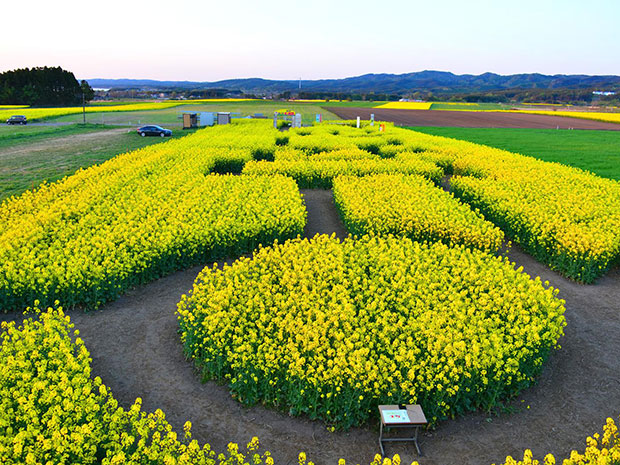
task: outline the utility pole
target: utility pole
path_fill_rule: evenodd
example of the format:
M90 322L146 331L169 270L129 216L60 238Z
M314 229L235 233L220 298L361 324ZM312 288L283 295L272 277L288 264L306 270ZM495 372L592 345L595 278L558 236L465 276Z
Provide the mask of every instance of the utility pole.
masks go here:
M86 124L85 107L85 97L84 90L82 87L82 96L83 114L83 124Z

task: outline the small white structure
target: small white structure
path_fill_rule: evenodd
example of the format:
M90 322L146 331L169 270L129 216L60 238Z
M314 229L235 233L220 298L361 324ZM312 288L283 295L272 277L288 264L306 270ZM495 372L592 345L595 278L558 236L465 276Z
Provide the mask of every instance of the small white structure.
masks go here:
M301 113L297 113L293 116L292 127L295 128L301 128L302 126L302 117Z
M217 124L219 125L226 124L230 124L231 120L231 113L229 112L218 112L217 115Z
M207 126L213 126L215 121L214 114L211 112L200 112L198 115L198 126L204 127Z

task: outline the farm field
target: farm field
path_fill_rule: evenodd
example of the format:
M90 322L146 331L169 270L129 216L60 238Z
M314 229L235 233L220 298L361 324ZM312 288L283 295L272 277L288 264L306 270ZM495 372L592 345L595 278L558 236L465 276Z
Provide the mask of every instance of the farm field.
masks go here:
M484 110L488 111L499 110L503 110L509 108L508 105L493 103L476 103L454 102L433 102L430 108L432 110L446 110L450 111L463 110L467 110L471 111L478 110Z
M489 128L418 127L410 129L428 134L454 138L494 147L534 157L545 161L556 162L590 171L600 176L620 180L620 133L609 131L566 131L535 129Z
M615 383L620 345L616 301L620 296L619 183L567 167L476 144L424 134L386 124L384 133L365 122L360 130L345 120L280 133L267 121L239 120L232 125L205 129L179 139L130 152L0 205L0 298L3 321L21 321L26 306L64 305L81 334L75 343L52 328L64 325L51 312L21 345L18 334L2 341L4 351L40 339L42 344L77 352L79 360L65 369L90 370L81 342L91 351L93 375L101 380L69 377L78 412L103 408L86 427L101 431L92 444L73 451L88 460L90 446L118 461L136 447L144 454L149 447L180 460L203 459L198 445L207 442L222 452L231 440L246 445L255 434L278 463L296 462L300 449L315 463L336 463L339 458L370 464L376 452L376 405L390 401L422 403L434 428L423 435L424 457L416 457L411 448L389 448L407 463L498 463L531 447L539 458L548 451L565 458L572 449L583 450L585 437L599 429L620 403ZM63 395L66 384L58 384L53 371L22 363L14 366L45 378L35 383L0 384L7 389L2 410L14 412L20 422L37 409L19 407L18 388L28 403L42 382ZM38 426L19 438L7 429L0 451L14 457L42 453L33 442ZM153 446L133 438L108 442L125 424L139 435L173 428L178 433ZM47 367L58 366L54 349L39 352ZM401 208L407 198L419 202L419 210ZM177 439L190 432L198 442L187 445ZM110 416L116 398L127 410ZM145 417L142 413L162 408L166 416ZM87 402L78 397L91 391L100 393ZM503 236L498 227L514 244L499 248ZM393 202L387 185L404 200ZM493 230L498 234L490 245L484 242ZM372 211L358 207L375 201ZM64 423L55 418L48 429ZM345 239L348 230L360 236Z
M609 130L620 131L620 125L615 123L558 116L551 114L530 114L526 112L482 111L453 111L405 110L376 108L372 109L362 108L338 108L325 105L326 109L344 119L354 119L358 116L366 120L370 118L370 114L375 114L375 120L389 121L401 126L457 127L479 127L512 128L563 129L573 128L578 129Z
M140 138L134 131L128 132L127 128L119 128L112 126L89 125L84 128L80 125L68 124L59 126L50 126L0 127L0 202L9 196L16 195L33 188L45 181L53 182L73 173L79 169L103 162L121 153L162 142L159 137ZM172 138L177 138L187 134L175 131Z

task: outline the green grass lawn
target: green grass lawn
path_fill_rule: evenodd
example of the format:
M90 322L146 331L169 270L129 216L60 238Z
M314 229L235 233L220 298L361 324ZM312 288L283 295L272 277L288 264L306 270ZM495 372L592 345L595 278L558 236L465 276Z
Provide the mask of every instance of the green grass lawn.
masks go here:
M421 127L409 128L420 132L470 141L475 143L487 145L530 156L546 161L557 162L591 171L600 176L620 180L620 131L568 130L540 129L484 128Z
M32 135L2 140L1 136L6 136L8 132L0 131L0 202L6 198L36 187L44 181L52 182L74 173L78 169L101 163L119 154L157 143L163 143L160 137L140 137L134 131L128 132L128 128L122 129L83 128L70 125L57 127L27 126L22 129L32 130ZM173 138L180 138L190 132L178 130L173 132ZM45 133L50 129L54 130L50 133Z

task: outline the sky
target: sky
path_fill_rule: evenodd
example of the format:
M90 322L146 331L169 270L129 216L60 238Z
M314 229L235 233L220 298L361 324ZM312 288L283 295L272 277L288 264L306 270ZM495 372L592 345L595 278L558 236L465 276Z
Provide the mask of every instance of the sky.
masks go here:
M109 78L209 81L232 78L259 77L271 79L300 79L340 78L370 73L405 73L429 69L464 74L496 73L589 74L620 74L620 0L563 1L525 0L511 2L478 0L392 1L346 1L152 0L98 0L29 0L25 1L3 1L0 11L2 38L0 45L0 71L33 66L60 66L73 72L78 79Z

